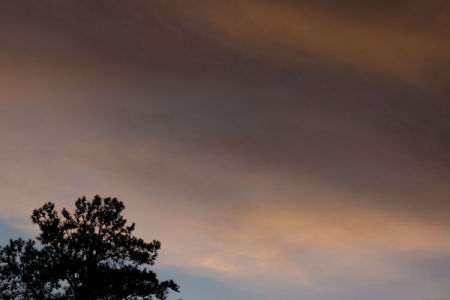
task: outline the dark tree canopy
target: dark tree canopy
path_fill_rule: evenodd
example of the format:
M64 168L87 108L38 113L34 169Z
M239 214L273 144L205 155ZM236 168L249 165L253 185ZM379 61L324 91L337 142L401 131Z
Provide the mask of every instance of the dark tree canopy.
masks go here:
M40 233L37 239L40 243L38 248L32 240L26 241L19 239L10 241L9 245L0 248L0 292L3 299L107 299L166 299L169 290L178 291L178 285L171 280L162 282L158 280L155 273L148 268L153 265L160 247L160 242L155 240L149 243L133 235L135 224L128 225L122 214L125 207L123 203L114 198L102 198L96 195L92 201L87 201L84 197L76 200L74 213L63 208L60 215L56 210L53 203L47 203L32 212L32 221L40 227Z

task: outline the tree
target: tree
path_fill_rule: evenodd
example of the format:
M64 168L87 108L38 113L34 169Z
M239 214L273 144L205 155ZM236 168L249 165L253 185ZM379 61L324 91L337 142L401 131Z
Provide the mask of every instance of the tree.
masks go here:
M40 233L36 239L41 243L38 248L32 240L26 241L19 239L10 241L9 245L0 248L0 294L5 299L84 299L166 299L170 290L178 292L179 286L171 280L160 282L154 272L148 268L154 264L161 243L155 239L149 243L133 235L135 224L128 225L122 214L125 207L123 203L115 198L102 198L96 195L92 201L87 201L85 197L78 199L75 203L75 209L72 214L64 208L59 215L53 203L48 202L40 208L33 211L32 221L39 226Z

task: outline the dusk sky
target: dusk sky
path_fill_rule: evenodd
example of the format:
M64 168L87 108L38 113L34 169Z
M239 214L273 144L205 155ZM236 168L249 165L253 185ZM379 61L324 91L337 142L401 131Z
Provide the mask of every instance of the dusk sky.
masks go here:
M216 0L1 0L0 11L0 242L20 236L33 237L37 232L30 219L32 210L51 200L59 207L71 208L78 197L113 196L125 202L127 220L136 223L136 234L147 240L158 239L163 244L155 266L160 279L172 278L181 285L181 294L172 293L170 299L215 300L450 300L450 1L446 0Z

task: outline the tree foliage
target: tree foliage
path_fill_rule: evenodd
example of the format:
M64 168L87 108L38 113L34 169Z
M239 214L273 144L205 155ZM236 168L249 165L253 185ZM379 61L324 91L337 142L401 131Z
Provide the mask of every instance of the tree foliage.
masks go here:
M88 299L166 299L169 290L178 291L178 285L171 280L160 282L154 272L148 268L154 264L161 243L155 239L149 243L133 235L135 224L128 225L122 214L125 207L123 203L114 198L102 198L96 195L91 202L82 197L75 202L75 209L72 213L65 209L58 213L53 203L48 202L40 208L33 211L32 221L39 226L40 233L37 239L40 245L36 246L34 241L11 240L9 245L0 248L0 291L3 299Z

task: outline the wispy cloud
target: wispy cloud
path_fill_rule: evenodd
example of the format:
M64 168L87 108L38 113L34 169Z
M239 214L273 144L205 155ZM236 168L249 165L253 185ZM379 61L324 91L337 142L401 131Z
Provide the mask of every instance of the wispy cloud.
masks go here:
M378 77L385 80L399 80L419 85L442 84L450 78L446 68L450 62L450 42L448 38L448 23L449 5L441 1L433 1L425 3L416 1L387 3L381 4L378 10L368 8L375 4L360 5L351 2L336 6L330 0L318 5L308 1L277 1L279 2L246 0L221 3L214 1L203 1L195 6L178 1L173 1L164 5L149 5L150 14L159 15L161 6L165 8L169 17L176 11L178 18L170 20L208 37L212 41L235 53L256 59L262 62L281 66L285 68L307 68L345 71L367 77ZM165 14L160 18L165 21Z

